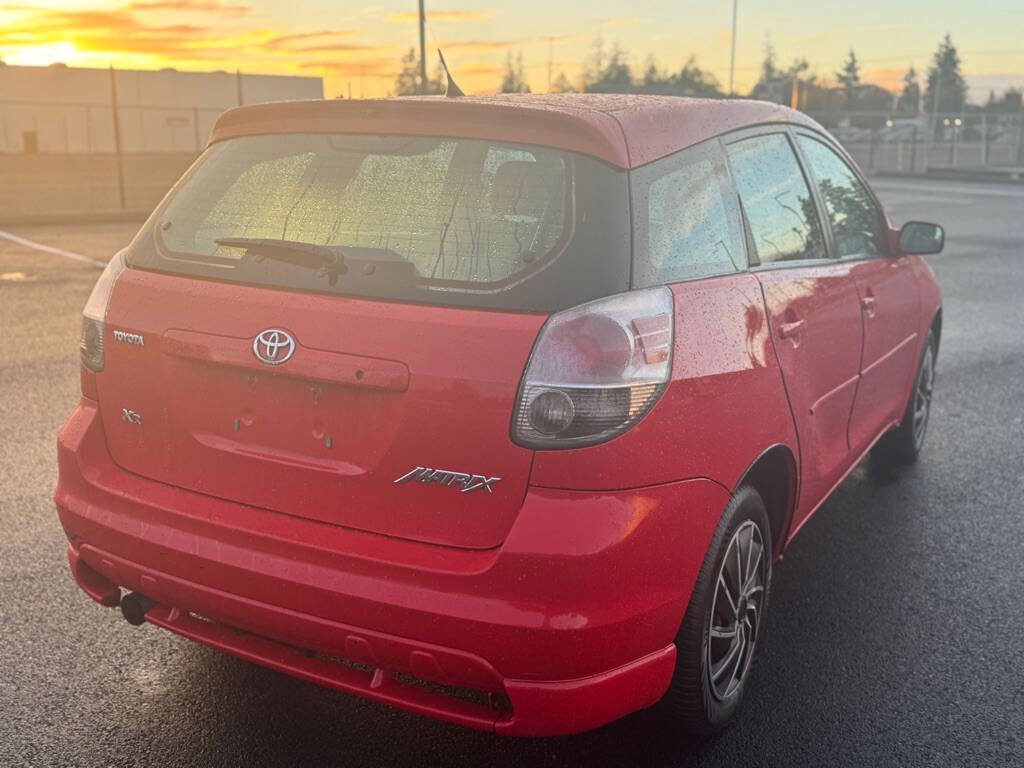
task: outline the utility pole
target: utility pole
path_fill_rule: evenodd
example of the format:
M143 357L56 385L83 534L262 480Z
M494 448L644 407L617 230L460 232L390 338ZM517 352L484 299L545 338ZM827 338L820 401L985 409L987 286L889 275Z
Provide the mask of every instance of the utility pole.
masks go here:
M419 31L420 53L420 77L421 75L420 89L421 93L426 94L428 85L425 52L425 19L424 0L419 0Z
M121 137L115 73L114 66L110 65L111 106L114 146L116 157L116 165L120 208L124 210L126 206L123 154Z
M1017 127L1017 142L1016 163L1020 165L1024 164L1024 103L1022 106Z
M925 173L930 165L931 155L931 149L934 143L937 130L938 130L938 112L942 91L942 71L940 65L936 72L936 86L933 96L932 112L931 117L929 134L925 148Z
M733 0L733 12L732 21L731 44L730 65L729 74L729 96L734 95L734 74L735 64L736 42L738 0Z

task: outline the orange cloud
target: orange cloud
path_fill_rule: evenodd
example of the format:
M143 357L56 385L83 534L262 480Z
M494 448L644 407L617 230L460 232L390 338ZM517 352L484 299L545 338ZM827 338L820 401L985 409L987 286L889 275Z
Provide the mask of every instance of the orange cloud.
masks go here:
M505 70L503 67L480 64L473 64L466 66L458 67L457 71L453 71L453 75L459 77L464 75L469 76L498 76L504 74Z
M334 43L326 43L320 45L297 47L288 49L290 53L319 53L342 52L353 52L360 51L364 52L375 51L381 52L388 51L394 51L397 55L398 50L392 46L384 46L360 44ZM396 55L394 61L398 61L398 56Z
M130 4L125 7L129 10L142 12L153 11L199 12L232 15L244 15L251 12L251 6L242 3L224 2L220 0L141 0Z
M0 29L0 45L12 46L44 43L59 39L71 42L81 49L109 51L145 50L145 46L155 45L160 49L171 48L177 51L191 39L205 37L205 28L183 24L155 26L142 23L127 9L118 9L106 11L92 10L67 11L55 9L40 11L33 17L26 17L10 22Z
M861 78L863 82L878 85L891 91L897 92L902 90L903 83L903 79L906 73L906 68L873 68L865 71ZM919 75L919 83L923 80Z
M477 39L445 41L440 44L442 50L502 51L511 48L521 48L539 45L547 45L554 42L561 42L576 40L590 39L590 35L580 34L560 34L517 39L499 40L481 40Z
M442 50L500 50L519 45L529 41L519 40L464 40L462 41L447 41L441 44Z
M599 23L604 26L628 26L637 23L637 19L633 17L611 17L609 18L604 18L599 20Z
M357 31L353 29L326 29L316 31L278 35L264 41L263 45L271 49L283 48L293 50L292 43L305 41L327 37L345 37L357 34Z
M303 70L318 72L336 77L385 79L389 80L395 78L400 68L400 63L396 61L394 57L374 57L370 58L324 61L312 61L300 63L299 68Z
M427 21L449 21L458 22L483 20L493 15L493 11L479 10L431 10L426 12ZM418 21L420 15L415 11L392 13L389 17L391 21L405 23Z
M241 49L256 45L269 34L249 32L241 37L212 33L208 27L191 24L153 24L142 21L128 6L107 10L30 9L18 8L19 16L0 27L0 48L29 49L59 41L80 52L140 56L173 61L235 61ZM8 10L12 6L0 6Z

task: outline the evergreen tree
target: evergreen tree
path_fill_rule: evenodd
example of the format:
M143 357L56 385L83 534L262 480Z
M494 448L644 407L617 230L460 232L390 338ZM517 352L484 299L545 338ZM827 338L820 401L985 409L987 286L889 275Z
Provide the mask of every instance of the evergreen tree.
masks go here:
M765 39L764 55L759 79L750 93L751 98L784 104L787 100L787 92L784 80L784 73L778 68L775 50L768 35Z
M396 78L395 85L395 93L399 96L413 95L419 93L419 79L420 81L418 60L414 48L410 47L401 60L402 66L401 70Z
M552 93L575 93L576 89L566 75L562 70L552 84Z
M600 42L595 49L595 57L590 61L585 69L584 91L588 92L605 93L630 93L635 91L631 69L627 60L627 54L616 43L607 55L606 63L599 68L595 65L600 62L606 62L603 47Z
M897 113L904 115L916 116L919 112L920 108L920 86L917 80L917 72L912 65L905 75L903 81L903 87L900 95L897 101Z
M856 108L857 94L860 83L859 65L855 53L851 47L841 70L836 73L836 78L843 91L847 110L852 110Z
M928 71L924 105L925 109L934 113L957 113L963 110L967 95L967 86L961 71L961 61L948 33L941 42L933 57L932 63Z
M529 93L530 89L525 79L523 60L523 56L521 50L514 59L510 50L507 55L505 70L501 85L501 93Z
M713 74L700 68L694 56L690 56L678 73L669 74L660 69L654 57L650 56L647 60L643 77L633 90L643 93L692 97L720 98L725 96Z
M776 65L776 57L775 50L771 42L770 36L766 35L764 52L764 58L762 62L761 69L760 82L767 83L778 79L780 73Z
M421 84L419 60L414 48L410 47L401 60L402 67L395 81L395 94L399 96L417 95L424 92L428 94L440 94L444 92L445 82L443 73L438 62L433 79L428 78L425 89L421 89Z
M671 92L677 95L712 98L722 98L724 94L713 74L700 68L697 64L695 57L691 55L679 73L672 77L672 87Z
M599 36L593 40L590 53L584 62L582 70L582 91L589 91L588 84L598 82L601 78L604 70L606 53L603 38Z
M645 64L644 74L640 86L640 90L645 93L658 94L664 94L669 92L669 77L662 72L659 67L655 58L652 53L648 58Z
M799 81L808 84L812 84L816 82L817 76L809 73L810 69L810 65L806 58L802 58L795 59L785 73L785 77L792 81Z

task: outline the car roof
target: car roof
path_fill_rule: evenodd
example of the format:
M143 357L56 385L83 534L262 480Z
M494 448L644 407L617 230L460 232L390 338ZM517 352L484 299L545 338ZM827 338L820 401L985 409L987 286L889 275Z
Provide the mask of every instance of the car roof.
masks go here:
M780 105L751 100L686 98L637 94L506 94L449 98L437 96L366 100L325 100L276 102L233 108L220 115L213 128L210 143L245 135L288 133L357 133L404 134L487 139L552 147L590 155L623 169L635 168L728 131L770 123L798 124L820 130L820 126L806 115Z

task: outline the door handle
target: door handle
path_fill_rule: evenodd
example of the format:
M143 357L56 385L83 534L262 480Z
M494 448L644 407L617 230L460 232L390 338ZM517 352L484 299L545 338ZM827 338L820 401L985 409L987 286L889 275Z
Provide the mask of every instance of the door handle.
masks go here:
M806 320L802 319L791 322L788 322L780 324L779 329L779 334L780 338L790 338L799 334L806 327Z
M869 311L873 309L876 303L876 298L872 295L867 295L861 298L861 305L863 309Z

